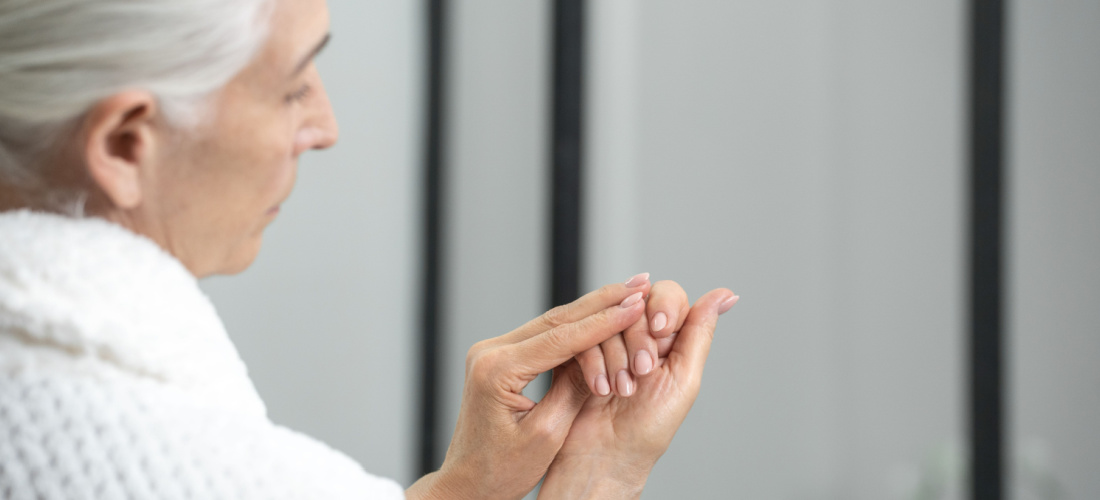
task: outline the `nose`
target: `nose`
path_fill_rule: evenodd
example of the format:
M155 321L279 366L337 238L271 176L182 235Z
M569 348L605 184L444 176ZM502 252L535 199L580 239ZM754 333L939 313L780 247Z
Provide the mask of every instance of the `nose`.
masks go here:
M311 149L325 149L331 147L337 142L339 135L339 129L328 95L320 78L316 76L314 84L314 92L311 96L308 104L307 115L301 127L296 134L295 141L295 157Z

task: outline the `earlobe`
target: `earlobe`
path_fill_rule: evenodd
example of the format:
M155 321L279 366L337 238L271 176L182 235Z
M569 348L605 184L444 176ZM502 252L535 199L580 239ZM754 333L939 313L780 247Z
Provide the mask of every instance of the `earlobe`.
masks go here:
M83 157L89 176L98 188L118 209L133 209L142 202L144 182L151 173L155 156L155 119L157 112L157 101L153 95L144 91L127 91L116 94L97 103L86 116L83 128Z

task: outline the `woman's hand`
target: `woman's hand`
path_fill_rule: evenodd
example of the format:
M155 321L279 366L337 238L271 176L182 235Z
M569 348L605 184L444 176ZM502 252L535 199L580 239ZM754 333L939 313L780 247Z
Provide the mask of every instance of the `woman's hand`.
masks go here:
M567 438L549 470L540 492L540 498L638 498L653 466L668 446L698 394L703 370L719 315L729 310L739 298L727 289L716 289L701 297L687 314L678 334L669 336L673 341L666 359L658 363L649 374L638 378L637 387L632 397L589 397L575 420Z
M673 339L672 334L680 329L691 306L686 293L675 281L661 281L653 285L647 300L646 314L623 332L584 352L576 357L590 391L599 396L614 395L626 397L633 395L638 377L643 377L652 371L671 347ZM649 274L645 273L634 277L627 284L637 281L648 280Z
M464 394L455 433L441 469L422 478L407 491L408 498L521 498L537 484L558 452L588 394L584 379L572 357L618 334L645 316L645 301L641 299L652 288L647 279L625 284L608 285L569 304L555 308L509 334L475 344L467 354ZM555 377L546 395L536 404L522 394L523 388L539 374L555 368Z

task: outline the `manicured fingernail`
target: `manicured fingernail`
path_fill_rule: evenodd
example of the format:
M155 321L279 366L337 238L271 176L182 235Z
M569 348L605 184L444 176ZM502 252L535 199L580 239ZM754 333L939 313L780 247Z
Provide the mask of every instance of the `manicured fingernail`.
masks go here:
M609 395L611 391L608 379L606 375L601 374L597 376L595 383L596 393L601 396L605 396Z
M647 350L640 350L635 357L635 369L638 375L647 375L653 368L653 359Z
M633 385L630 376L626 370L621 370L617 376L617 385L618 393L623 396L631 396L633 393Z
M629 308L634 305L641 301L643 294L642 292L637 292L624 299L620 304L622 308Z
M625 282L625 286L629 288L636 287L642 285L648 281L650 273L642 273L632 277Z
M723 314L727 312L738 302L740 297L738 295L734 295L725 301L720 304L718 311L719 315Z
M667 324L667 318L666 314L662 312L658 312L652 319L652 328L654 332L661 331Z

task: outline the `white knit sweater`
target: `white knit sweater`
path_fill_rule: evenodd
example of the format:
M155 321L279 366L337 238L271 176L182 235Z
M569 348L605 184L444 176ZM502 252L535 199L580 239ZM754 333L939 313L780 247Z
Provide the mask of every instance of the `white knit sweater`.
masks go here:
M0 213L0 499L330 499L405 498L397 483L366 474L353 460L308 437L272 424L215 310L186 269L153 242L106 221L18 211Z

